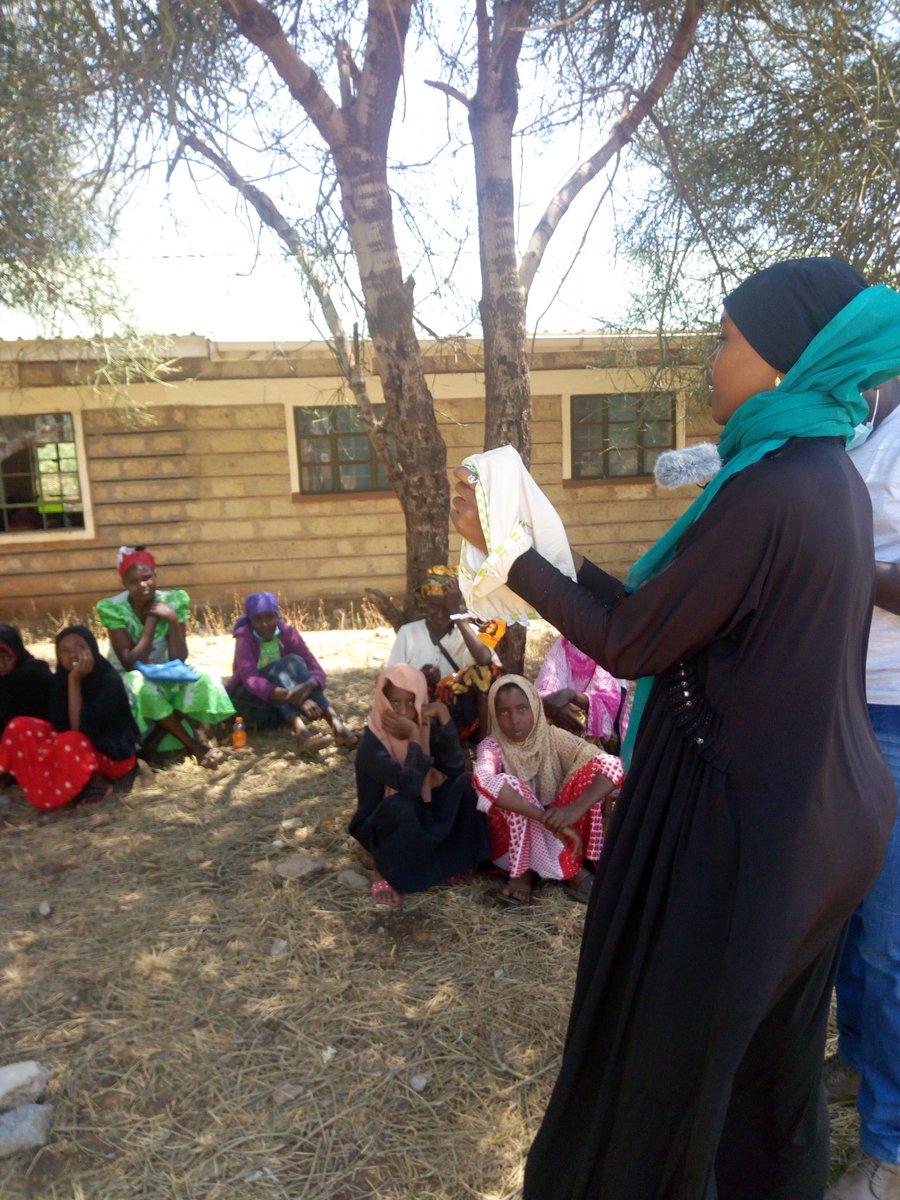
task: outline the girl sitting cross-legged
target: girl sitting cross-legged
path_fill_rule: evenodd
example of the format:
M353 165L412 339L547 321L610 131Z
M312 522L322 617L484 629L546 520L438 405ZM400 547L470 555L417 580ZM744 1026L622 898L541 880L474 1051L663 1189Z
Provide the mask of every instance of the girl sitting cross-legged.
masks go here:
M63 629L56 637L57 670L51 681L49 721L26 716L14 717L6 727L0 745L0 770L13 775L30 803L40 810L53 810L78 797L86 801L99 801L110 791L111 781L122 778L135 768L140 735L132 714L126 689L120 675L101 654L92 632L86 626L74 625Z
M623 767L619 758L601 752L578 736L547 722L538 692L526 678L507 674L496 681L488 695L489 735L479 743L474 777L479 807L487 813L492 860L509 872L509 878L497 894L507 904L528 905L536 878L561 880L569 897L586 904L593 881L583 861L597 862L603 845L603 819L601 801L622 783Z

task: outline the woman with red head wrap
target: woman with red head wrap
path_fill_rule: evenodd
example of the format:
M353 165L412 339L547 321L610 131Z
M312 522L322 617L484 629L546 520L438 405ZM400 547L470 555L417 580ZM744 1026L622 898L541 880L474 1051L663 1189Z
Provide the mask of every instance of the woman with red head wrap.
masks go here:
M97 615L109 634L112 664L122 674L140 732L145 736L156 725L166 734L159 742L160 750L183 746L202 766L215 767L221 759L221 752L200 740L195 731L196 725L214 725L234 715L234 708L220 680L185 666L188 655L185 624L190 612L190 598L185 590L158 590L155 558L144 546L122 546L118 555L118 569L125 590L97 604ZM160 672L147 670L149 665L173 664L169 678L159 678Z

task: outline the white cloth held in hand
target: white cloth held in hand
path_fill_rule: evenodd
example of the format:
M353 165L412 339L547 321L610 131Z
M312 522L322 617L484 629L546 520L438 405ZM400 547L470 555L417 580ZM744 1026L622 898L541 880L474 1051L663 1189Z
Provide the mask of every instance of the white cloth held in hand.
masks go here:
M479 514L488 549L487 556L466 541L462 543L459 572L460 588L469 609L483 619L497 618L524 624L538 615L525 601L505 585L511 565L526 550L533 547L554 566L573 580L577 577L573 559L562 520L525 467L518 452L510 445L465 458L463 465L477 480L474 486Z

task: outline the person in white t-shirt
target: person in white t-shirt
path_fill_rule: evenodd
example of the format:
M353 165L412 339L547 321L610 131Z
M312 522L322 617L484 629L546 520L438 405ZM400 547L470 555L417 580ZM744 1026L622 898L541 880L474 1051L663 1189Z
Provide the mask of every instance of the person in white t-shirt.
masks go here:
M826 1089L832 1102L857 1101L860 1117L861 1155L826 1193L826 1200L900 1200L900 820L893 830L882 872L852 917L837 979L839 1052L826 1062ZM862 443L851 443L850 456L866 483L873 502L876 567L875 605L867 654L866 691L873 728L900 790L900 380L895 379L866 394L870 404L870 421L861 430L869 434Z
M447 703L461 739L475 740L484 716L484 698L498 670L498 660L493 649L505 630L504 622L488 622L489 629L479 630L466 618L453 619L463 606L455 568L440 565L430 568L420 589L424 602L425 618L400 626L386 664L387 668L404 663L422 670L425 675L431 699Z

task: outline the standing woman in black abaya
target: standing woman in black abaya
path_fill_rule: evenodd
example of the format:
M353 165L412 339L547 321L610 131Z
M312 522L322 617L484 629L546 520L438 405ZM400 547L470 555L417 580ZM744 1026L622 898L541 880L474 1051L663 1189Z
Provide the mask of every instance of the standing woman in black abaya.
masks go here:
M752 276L725 299L719 341L708 368L712 416L723 428L718 450L724 465L687 512L635 566L624 585L577 554L574 583L529 548L508 568L507 583L578 647L619 678L640 678L626 750L633 755L591 896L562 1068L526 1166L524 1200L820 1200L828 1172L828 1126L821 1074L830 995L845 922L879 870L897 799L868 720L862 677L873 590L872 516L868 496L844 449L867 410L859 391L900 372L900 295L872 286L839 259L804 259L782 263ZM459 471L453 523L468 542L487 553L468 472Z

